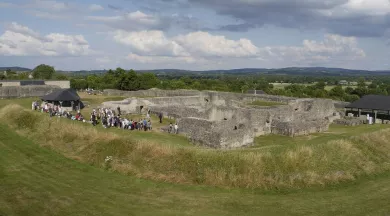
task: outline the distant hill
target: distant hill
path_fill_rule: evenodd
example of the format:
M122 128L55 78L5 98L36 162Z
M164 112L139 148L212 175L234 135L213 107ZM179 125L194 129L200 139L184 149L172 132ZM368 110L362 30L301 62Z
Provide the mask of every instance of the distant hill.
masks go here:
M16 72L21 71L30 71L32 70L28 68L18 67L0 67L0 71L7 71L5 70L9 69L13 71L18 71Z
M244 75L242 76L251 75L293 75L316 76L371 76L390 75L390 70L362 70L350 69L338 68L316 67L289 67L285 68L277 68L273 69L265 68L243 68L224 70L210 70L200 71L192 70L170 69L163 69L141 70L134 70L140 73L150 72L154 73L159 76L182 76L186 75L191 76L203 76L207 77L211 76L230 75ZM107 72L107 70L94 70L64 71L58 70L58 72L76 75L103 74ZM10 69L16 71L30 71L31 69L19 67L0 67L0 71L3 71L9 68Z

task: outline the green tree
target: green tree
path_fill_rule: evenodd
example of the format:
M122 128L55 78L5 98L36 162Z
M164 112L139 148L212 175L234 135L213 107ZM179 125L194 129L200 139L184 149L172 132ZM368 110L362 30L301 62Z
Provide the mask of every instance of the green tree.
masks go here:
M347 87L346 89L345 87L345 92L348 94L352 94L354 91L355 90L351 87Z
M88 84L87 80L83 79L72 79L71 78L70 83L71 88L78 89L78 90L83 89L84 89L88 88Z
M55 71L54 67L48 65L42 64L34 68L33 73L33 78L36 79L51 79L55 73Z
M241 88L241 92L243 93L247 93L249 89L249 86L245 84L246 85L242 85Z
M30 79L29 78L29 72L22 72L17 75L17 79L22 80Z
M323 81L318 81L320 82L317 82L314 86L315 89L324 90L326 85L327 84Z
M159 83L159 81L155 74L151 73L144 73L139 75L140 89L148 89L156 87Z
M333 88L329 91L329 96L333 97L331 98L339 99L343 99L345 95L345 91L343 90L342 86L339 85Z
M366 86L365 79L363 78L359 78L357 86L359 88L366 88Z
M69 79L68 76L62 73L56 73L54 76L55 79L58 80L68 80Z
M132 70L131 70L128 72L122 73L119 78L117 84L117 88L120 90L125 90L132 91L139 90L140 88L140 80L136 72Z

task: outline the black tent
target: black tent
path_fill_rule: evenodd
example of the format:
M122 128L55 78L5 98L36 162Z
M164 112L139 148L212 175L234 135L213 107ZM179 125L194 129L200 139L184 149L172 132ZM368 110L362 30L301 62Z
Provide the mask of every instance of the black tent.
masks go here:
M364 96L360 99L354 102L347 106L346 107L346 108L363 109L374 110L389 111L390 109L390 96L376 95L367 95L365 96Z
M80 109L84 108L84 104L80 101L80 97L74 89L60 89L42 97L40 98L44 101L55 104L56 105L61 105L64 107L70 107L74 108L78 105Z
M374 122L375 122L377 118L384 120L390 120L390 96L376 95L368 95L364 96L360 99L344 107L347 109L346 114L347 116L350 112L351 113L360 117L369 114L369 115L374 117Z

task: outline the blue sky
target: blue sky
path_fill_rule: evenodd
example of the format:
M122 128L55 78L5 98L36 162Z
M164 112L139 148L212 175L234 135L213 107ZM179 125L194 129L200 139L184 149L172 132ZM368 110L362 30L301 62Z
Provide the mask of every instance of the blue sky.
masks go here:
M243 68L253 67L260 68L275 68L295 66L318 66L376 70L390 69L390 0L206 0L82 0L12 0L0 2L0 66L20 66L32 68L41 63L53 65L56 69L71 70L107 69L118 67L140 69L173 68L195 70Z

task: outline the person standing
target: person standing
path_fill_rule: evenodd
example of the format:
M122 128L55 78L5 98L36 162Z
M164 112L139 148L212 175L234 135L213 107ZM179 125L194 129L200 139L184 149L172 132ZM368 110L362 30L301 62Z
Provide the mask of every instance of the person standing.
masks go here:
M93 126L96 126L97 122L96 121L96 117L95 112L92 112L91 118Z
M178 134L178 127L177 122L174 127L174 133L177 134Z
M160 111L158 118L159 116L160 124L162 123L162 119L163 117L161 112Z
M120 106L117 107L118 115L120 116L121 115L121 111Z

